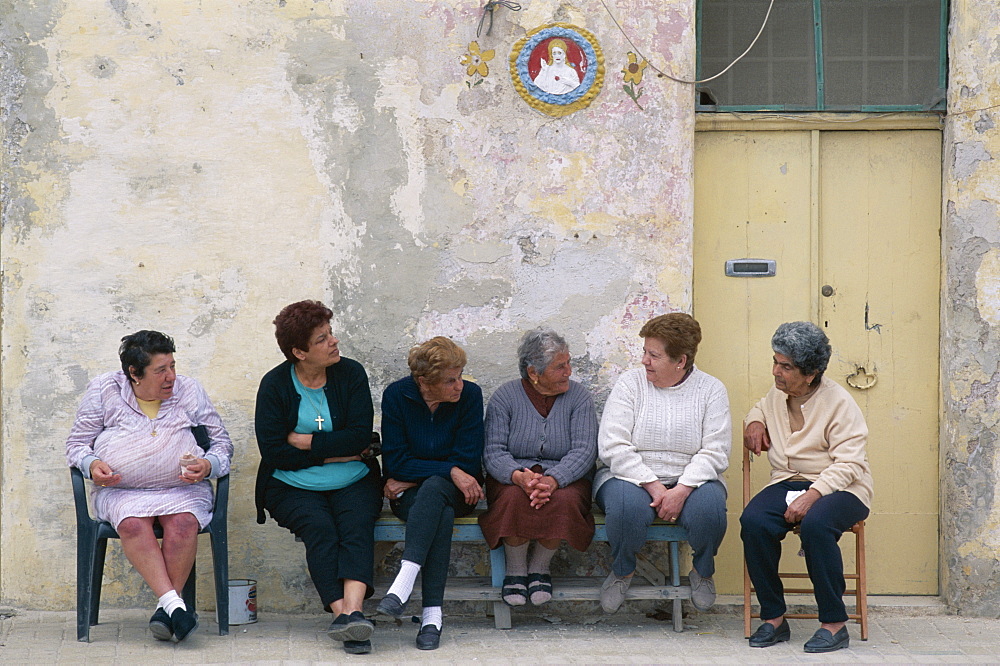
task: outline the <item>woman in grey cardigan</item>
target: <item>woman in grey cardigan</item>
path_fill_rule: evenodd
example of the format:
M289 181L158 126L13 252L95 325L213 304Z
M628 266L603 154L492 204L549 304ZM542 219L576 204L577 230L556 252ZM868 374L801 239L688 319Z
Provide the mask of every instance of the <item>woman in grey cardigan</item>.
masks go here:
M485 423L486 435L484 459L487 472L486 491L489 508L478 520L490 549L504 543L507 567L501 596L508 605L543 604L552 598L549 564L562 539L578 550L585 551L595 534L591 507L591 481L597 450L597 421L593 398L585 388L569 379L571 373L569 349L564 339L551 329L541 328L525 333L517 350L521 378L502 385L493 395L488 404ZM529 542L533 542L529 559Z

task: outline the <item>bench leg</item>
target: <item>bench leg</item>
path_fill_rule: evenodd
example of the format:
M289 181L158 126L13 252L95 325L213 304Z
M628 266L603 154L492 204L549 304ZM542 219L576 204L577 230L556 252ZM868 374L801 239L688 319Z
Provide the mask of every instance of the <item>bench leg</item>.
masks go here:
M683 632L682 600L676 597L673 601L673 610L672 614L673 618L673 627L675 632Z
M493 606L495 621L495 629L501 629L508 630L512 628L511 608L501 601L494 601Z

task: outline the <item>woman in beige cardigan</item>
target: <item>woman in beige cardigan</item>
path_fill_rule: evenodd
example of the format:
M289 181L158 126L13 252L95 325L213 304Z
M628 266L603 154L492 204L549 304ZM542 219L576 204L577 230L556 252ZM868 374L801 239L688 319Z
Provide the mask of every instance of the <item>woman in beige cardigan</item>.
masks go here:
M782 585L777 573L783 537L798 524L808 571L814 587L821 626L804 646L805 652L830 652L848 647L847 614L842 598L846 587L838 541L843 532L868 516L872 498L872 479L866 454L867 426L859 407L844 388L824 376L832 350L826 335L814 323L794 322L780 325L772 338L774 387L751 410L744 422L744 446L756 455L766 450L771 467L770 483L750 501L741 517L741 533L749 575L755 587L764 622L750 638L750 647L767 647L790 639Z

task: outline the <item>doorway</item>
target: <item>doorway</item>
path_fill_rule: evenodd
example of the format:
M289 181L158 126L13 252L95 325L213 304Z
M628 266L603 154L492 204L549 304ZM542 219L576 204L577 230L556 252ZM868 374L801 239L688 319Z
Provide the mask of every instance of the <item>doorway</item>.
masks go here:
M869 428L868 453L874 479L875 497L867 531L870 594L938 595L939 288L940 284L941 132L936 130L863 131L796 129L773 131L701 131L695 140L694 314L704 330L697 365L726 384L733 414L733 453L726 477L729 490L729 530L719 557L717 583L720 594L742 592L742 554L738 521L741 509L742 418L772 385L770 337L780 322L810 320L825 329L834 350L826 375L846 387L864 412ZM774 260L773 277L728 277L724 265L730 259ZM783 568L805 570L797 536L789 534L783 549ZM768 479L766 457L754 462L753 489L761 489ZM853 559L852 539L842 540L848 567ZM741 266L755 275L767 264Z

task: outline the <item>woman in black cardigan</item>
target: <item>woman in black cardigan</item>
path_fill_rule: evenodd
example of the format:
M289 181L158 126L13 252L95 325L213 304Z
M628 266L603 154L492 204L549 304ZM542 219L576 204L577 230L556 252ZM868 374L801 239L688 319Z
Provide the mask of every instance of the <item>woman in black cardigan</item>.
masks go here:
M373 406L366 372L358 362L340 356L339 342L329 327L333 312L317 301L301 301L285 307L275 320L277 342L287 360L267 373L261 381L256 400L255 428L261 459L256 486L257 521L264 524L264 508L279 523L304 541L309 571L325 610L335 615L327 635L344 643L344 650L353 654L369 653L374 625L362 615L362 601L373 594L374 523L382 506L379 465L363 457L372 440Z

